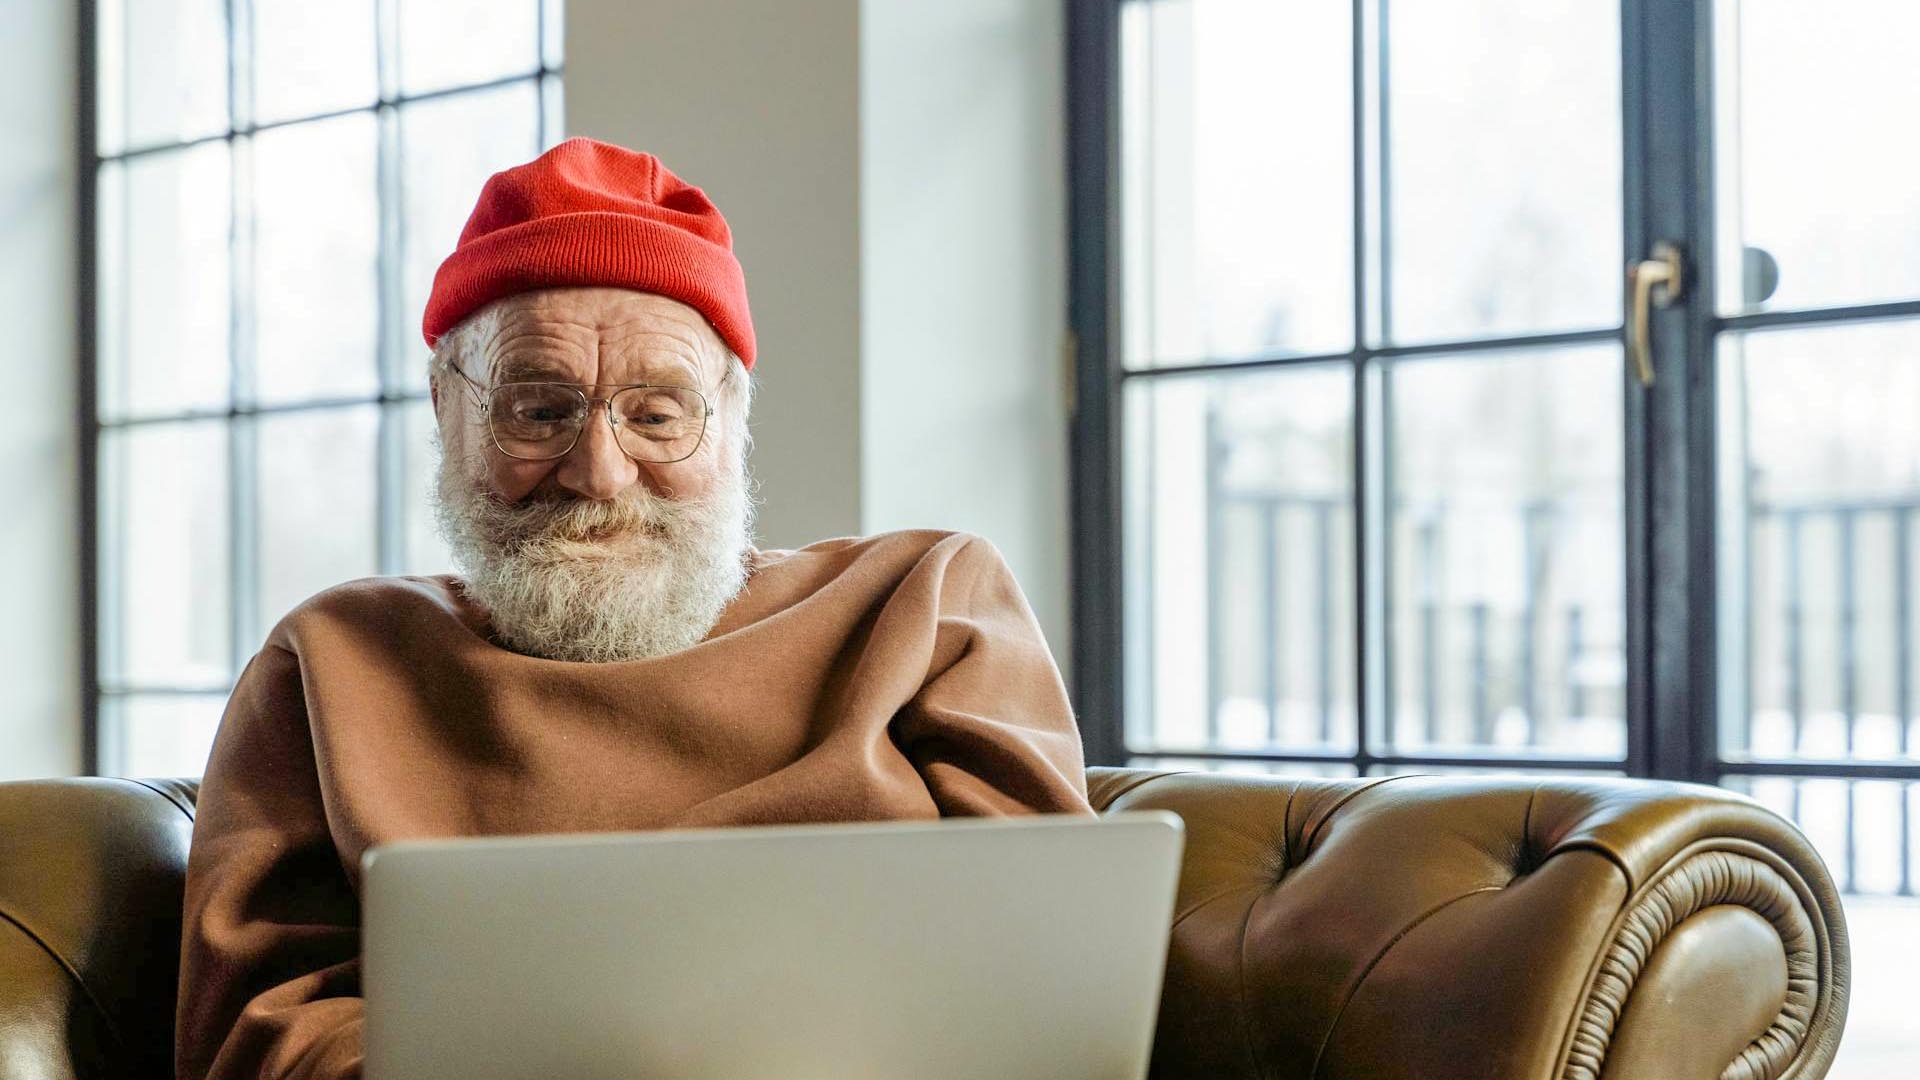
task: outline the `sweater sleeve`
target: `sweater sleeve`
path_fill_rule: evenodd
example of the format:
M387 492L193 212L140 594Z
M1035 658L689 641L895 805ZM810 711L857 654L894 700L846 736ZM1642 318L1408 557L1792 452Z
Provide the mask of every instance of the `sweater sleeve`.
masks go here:
M296 655L271 642L246 667L230 699L203 779L187 873L176 1035L176 1076L182 1080L334 1080L360 1076L362 1023L357 898L334 845L323 804Z
M946 568L938 609L931 676L892 722L892 737L920 774L943 817L1060 812L1089 814L1081 741L1062 679L1027 601L996 547L974 536L956 553Z

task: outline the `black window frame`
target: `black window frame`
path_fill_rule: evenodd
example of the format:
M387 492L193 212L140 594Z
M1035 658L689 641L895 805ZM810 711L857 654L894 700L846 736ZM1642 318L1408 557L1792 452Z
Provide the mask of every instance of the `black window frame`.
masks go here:
M1655 239L1675 241L1690 255L1685 301L1653 315L1654 346L1662 370L1648 388L1623 368L1625 468L1626 756L1615 767L1632 776L1714 783L1741 776L1920 781L1920 762L1726 760L1719 749L1716 625L1716 341L1723 332L1920 317L1920 300L1721 316L1714 306L1715 225L1712 0L1621 0L1624 242L1627 258L1647 258ZM1122 381L1190 372L1194 367L1123 372L1118 345L1118 263L1119 15L1129 0L1067 0L1069 303L1073 382L1070 440L1073 656L1070 681L1090 765L1126 765L1132 756L1124 734L1122 543ZM1594 769L1593 760L1566 757L1373 753L1367 737L1373 707L1365 669L1369 634L1369 573L1355 574L1358 739L1353 753L1232 751L1190 755L1225 760L1350 766L1361 776L1381 768L1458 766L1529 770ZM1363 19L1384 19L1389 0L1353 0L1355 297L1367 296L1365 160L1375 152L1366 137ZM1461 349L1467 342L1370 349L1362 332L1336 359L1355 359L1356 403L1367 357ZM1503 347L1595 341L1624 344L1625 315L1610 331L1490 339ZM1367 467L1354 475L1355 555L1364 558ZM1197 368L1206 371L1269 369L1299 359L1275 358ZM1356 462L1371 436L1359 409L1355 417Z
M262 417L369 406L378 409L373 485L376 511L374 544L380 573L401 573L405 539L403 408L427 400L428 391L407 386L402 367L404 343L401 240L393 227L402 206L405 142L399 131L401 110L410 105L526 84L534 86L537 146L550 146L565 65L555 57L549 34L558 14L557 0L523 0L536 19L536 65L509 75L410 94L398 88L397 0L362 0L375 19L377 95L371 103L255 123L250 96L252 0L226 0L227 126L211 134L99 151L99 0L82 0L76 19L76 352L79 497L78 543L82 770L95 775L107 770L101 728L102 700L113 696L226 695L232 680L222 685L110 685L102 679L101 484L100 444L110 431L147 425L216 420L225 425L229 444L227 497L233 546L228 565L232 674L235 679L267 628L257 626L257 507L252 458L253 422ZM254 361L245 335L233 334L227 359L232 390L225 408L181 410L102 420L99 399L99 177L108 165L218 142L233 146L262 132L366 114L376 122L376 204L379 208L377 262L376 392L360 395L319 397L287 403L263 403L237 391L248 385ZM229 233L234 315L250 310L245 277L247 230L237 225ZM237 193L230 212L236 221L252 211L251 193Z

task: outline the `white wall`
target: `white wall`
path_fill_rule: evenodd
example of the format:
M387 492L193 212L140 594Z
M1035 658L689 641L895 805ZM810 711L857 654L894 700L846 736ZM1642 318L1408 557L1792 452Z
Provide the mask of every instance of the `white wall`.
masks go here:
M922 525L967 529L988 536L1006 553L1063 665L1068 647L1066 447L1060 350L1065 318L1063 33L1057 0L710 0L700 3L567 0L567 131L655 152L676 172L707 190L729 219L746 273L760 343L753 465L762 485L761 542L784 547L834 535Z
M862 266L862 531L919 526L955 527L990 537L1013 566L1062 664L1068 646L1066 421L1064 353L1066 259L1062 5L1052 0L867 0L861 12Z
M650 0L567 0L565 34L566 131L656 153L677 175L704 189L727 217L745 273L758 338L754 468L762 484L761 543L784 547L859 531L859 152L856 0Z
M0 157L0 322L7 328L7 344L0 351L0 374L14 400L35 402L36 408L10 410L8 423L0 428L0 459L8 463L7 508L0 521L0 731L0 780L76 772L81 768L78 615L77 387L74 354L75 115L74 4L8 2L0 5Z

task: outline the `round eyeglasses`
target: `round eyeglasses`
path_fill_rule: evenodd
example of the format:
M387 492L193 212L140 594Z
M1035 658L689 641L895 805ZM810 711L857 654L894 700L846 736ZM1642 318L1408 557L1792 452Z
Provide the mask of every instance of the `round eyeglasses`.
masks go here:
M609 424L622 451L637 461L660 464L682 461L697 450L712 412L703 393L683 386L636 384L620 387L607 397L592 397L577 385L557 382L511 382L483 388L456 365L454 368L472 389L496 447L505 455L524 460L551 460L565 456L576 445L593 407L605 403Z

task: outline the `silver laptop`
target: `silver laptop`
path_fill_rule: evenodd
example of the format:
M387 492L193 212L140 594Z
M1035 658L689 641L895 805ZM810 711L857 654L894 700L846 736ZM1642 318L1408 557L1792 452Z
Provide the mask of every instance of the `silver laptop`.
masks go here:
M1097 819L1063 816L468 839L392 844L367 853L363 896L366 1075L376 1080L1138 1080L1145 1072L1160 990L1184 832L1176 815L1132 811Z

